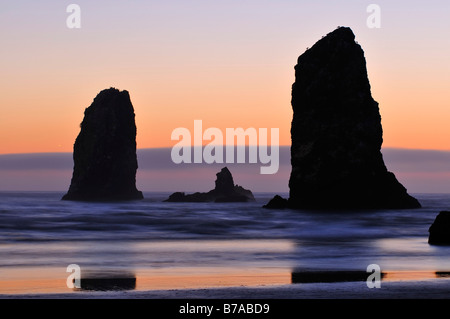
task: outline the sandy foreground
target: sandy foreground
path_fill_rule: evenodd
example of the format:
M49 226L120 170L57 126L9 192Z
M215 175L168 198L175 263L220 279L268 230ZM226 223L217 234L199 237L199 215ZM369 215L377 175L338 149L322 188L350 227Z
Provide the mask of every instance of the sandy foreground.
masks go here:
M383 282L380 288L368 288L365 282L312 283L281 285L268 285L264 286L212 288L134 291L87 292L83 291L67 293L29 294L20 294L0 295L0 299L125 299L450 299L450 279L431 279L420 281L403 281Z

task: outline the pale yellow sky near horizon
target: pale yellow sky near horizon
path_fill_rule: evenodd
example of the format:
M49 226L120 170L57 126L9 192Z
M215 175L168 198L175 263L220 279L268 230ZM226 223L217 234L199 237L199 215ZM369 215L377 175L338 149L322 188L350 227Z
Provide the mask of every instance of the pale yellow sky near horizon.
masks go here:
M313 4L306 1L250 1L246 2L232 1L166 1L132 2L80 1L82 25L80 29L68 29L66 25L66 5L56 1L29 2L19 1L7 4L0 10L0 27L2 40L0 114L0 153L71 152L84 111L101 90L111 87L129 91L136 113L138 148L171 147L177 143L171 140L171 132L179 126L193 130L194 119L203 120L203 127L232 128L280 128L280 145L290 145L290 127L292 116L290 101L296 58L324 35L341 25L351 27L365 52L373 97L379 103L384 135L384 147L450 150L450 89L450 63L449 20L447 16L450 6L446 1L411 1L404 5L378 0L381 10L381 29L369 29L366 24L368 2L343 1L338 4L321 0Z

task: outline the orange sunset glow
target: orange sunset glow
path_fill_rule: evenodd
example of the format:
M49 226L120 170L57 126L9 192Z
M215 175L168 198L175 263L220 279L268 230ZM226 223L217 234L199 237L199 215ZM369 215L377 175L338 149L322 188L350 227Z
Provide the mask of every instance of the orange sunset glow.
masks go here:
M308 314L308 304L317 312L329 308L335 317L338 303L323 307L313 300L343 299L369 300L366 309L385 309L385 299L450 299L450 0L338 0L195 0L97 1L15 0L0 4L0 299L5 299L17 316L22 310L11 299L145 299L144 313L186 318L244 315L289 318L277 312ZM117 313L117 307L98 307L103 319L107 310ZM361 309L343 305L346 316ZM44 305L42 314L58 313ZM135 307L121 307L128 316ZM84 307L77 312L94 314Z
M450 92L447 88L450 78L450 66L446 62L450 52L450 45L445 41L448 19L441 19L444 10L431 6L417 10L413 3L407 7L383 1L383 26L378 29L367 28L365 5L345 4L307 4L303 1L280 4L215 4L198 1L195 5L158 2L145 3L91 3L82 1L82 28L69 30L64 22L67 16L64 5L47 4L9 5L1 14L0 26L4 31L3 40L1 88L0 153L71 152L84 112L98 92L111 86L130 92L136 115L138 148L171 147L176 143L170 139L172 130L178 127L192 128L194 119L202 119L205 127L230 128L280 128L280 145L290 145L290 124L292 117L290 97L297 57L324 35L341 25L351 26L366 55L368 72L374 99L379 102L384 132L384 147L450 150L450 130L447 124L450 113Z

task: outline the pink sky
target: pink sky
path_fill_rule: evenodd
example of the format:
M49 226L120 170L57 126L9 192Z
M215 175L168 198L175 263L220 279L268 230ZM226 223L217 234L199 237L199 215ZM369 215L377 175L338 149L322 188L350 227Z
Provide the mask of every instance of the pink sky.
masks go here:
M138 148L172 147L171 133L175 128L184 127L193 130L194 120L203 120L203 128L216 127L225 132L225 128L279 128L279 145L290 145L291 100L291 86L294 81L294 69L298 56L322 37L339 26L350 26L365 53L373 97L379 104L383 128L384 148L435 150L450 150L450 91L447 86L450 81L449 2L444 0L418 1L376 1L381 9L381 29L367 28L367 7L372 1L305 1L300 0L272 1L266 0L236 1L76 1L81 9L81 29L69 29L66 25L68 3L54 0L34 1L19 0L2 4L0 11L0 29L2 41L0 88L0 154L60 152L70 153L86 109L100 90L111 87L129 91L136 113ZM46 179L45 189L65 190L70 182L70 168L26 168L11 170L0 167L0 189L36 189ZM411 191L450 191L448 184L449 174L444 160L440 157L439 171L430 172L423 169L423 164L436 165L437 161L423 161L408 168L397 166L389 167ZM278 174L254 179L249 183L260 191L272 189L287 190L288 169L284 168ZM162 179L163 168L158 172L149 168L138 171L138 182L143 190L154 190L154 178ZM205 167L199 185L206 191L214 183L213 167ZM417 153L400 153L395 163L410 163L411 156L424 160ZM237 173L236 182L246 179L245 169ZM199 176L190 165L183 174ZM168 183L164 190L171 190L174 184Z
M350 26L364 50L374 99L379 102L384 132L384 147L450 150L450 91L447 86L450 81L449 3L445 1L377 1L381 8L381 29L369 29L366 24L368 1L254 1L77 1L81 9L81 29L68 29L66 25L66 4L59 1L15 1L1 6L0 21L2 40L0 115L0 154L44 152L71 152L85 110L98 92L111 86L129 91L135 108L138 131L138 148L171 147L176 143L170 139L172 130L178 127L192 128L194 119L202 119L205 127L280 128L280 145L290 145L290 123L292 116L290 97L297 57L324 35L341 25Z

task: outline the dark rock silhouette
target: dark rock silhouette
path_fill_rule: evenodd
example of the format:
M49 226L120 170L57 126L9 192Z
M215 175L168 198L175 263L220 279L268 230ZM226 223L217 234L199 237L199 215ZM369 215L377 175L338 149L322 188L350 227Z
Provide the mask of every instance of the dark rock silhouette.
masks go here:
M450 211L441 211L437 216L432 224L429 229L429 234L428 243L432 245L450 245Z
M142 193L136 189L136 173L138 166L136 152L136 130L134 109L127 91L120 91L114 88L110 88L102 91L96 96L92 104L85 110L80 132L75 142L73 155L74 167L70 188L62 200L105 201L143 199Z
M183 192L176 192L170 195L168 199L164 202L240 202L255 201L254 197L251 191L235 184L231 173L226 166L220 172L216 174L215 188L209 192L203 193L198 192L196 193L187 195Z
M287 208L289 207L287 198L285 199L278 195L277 195L272 199L267 203L267 204L262 207L266 208L275 209L283 208Z
M289 207L296 208L416 208L421 206L416 199L407 194L406 190L397 180L394 174L387 170L380 151L382 143L382 127L378 104L372 97L366 67L366 63L363 50L355 41L355 37L351 29L346 27L340 27L320 40L298 58L298 63L295 67L295 82L292 87L292 97L293 119L291 125L291 162L292 168L289 184Z

